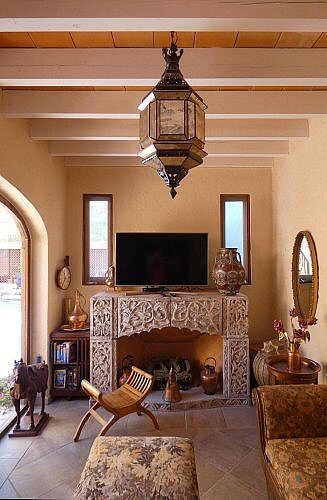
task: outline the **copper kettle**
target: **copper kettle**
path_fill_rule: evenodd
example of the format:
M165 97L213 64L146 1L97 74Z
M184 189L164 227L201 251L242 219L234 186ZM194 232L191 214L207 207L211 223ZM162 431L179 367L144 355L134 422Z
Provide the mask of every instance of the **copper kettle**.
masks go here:
M133 357L134 356L128 355L124 357L122 361L122 374L119 379L119 385L120 387L126 382L132 371Z
M216 393L217 389L218 381L218 373L216 370L216 360L212 357L207 357L204 362L204 366L201 372L201 383L205 394L211 395ZM214 364L206 363L210 360L213 360Z

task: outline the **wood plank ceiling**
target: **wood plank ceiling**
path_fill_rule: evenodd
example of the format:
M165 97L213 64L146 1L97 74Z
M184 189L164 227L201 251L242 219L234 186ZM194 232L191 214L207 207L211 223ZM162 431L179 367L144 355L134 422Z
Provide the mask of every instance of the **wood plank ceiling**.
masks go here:
M151 31L144 22L146 31L135 30L132 22L141 23L141 19L126 19L126 31L91 29L97 21L101 24L100 14L74 21L67 15L62 17L49 13L49 24L44 13L39 17L4 17L0 8L0 84L3 90L3 114L9 118L25 118L30 120L30 135L33 140L48 140L49 154L64 157L67 166L138 166L138 119L137 104L152 86L141 82L160 78L163 62L154 50L170 44L169 26L184 23L181 19L161 19L164 31ZM213 167L255 166L260 167L273 166L273 158L287 155L289 151L289 140L305 140L309 134L308 118L327 117L327 13L319 2L301 2L301 7L295 2L256 2L263 10L260 22L260 9L254 10L244 2L238 2L241 15L233 17L235 5L220 19L212 14L224 4L223 9L230 9L224 2L216 8L210 0L202 0L203 9L208 8L208 19L194 17L201 5L185 21L186 31L178 31L178 46L186 49L183 58L186 68L194 68L193 60L203 57L210 71L199 62L206 84L194 84L194 88L201 91L208 105L206 135L208 156L204 166ZM187 80L201 81L201 75L182 69ZM118 16L106 24L120 27ZM284 4L286 20L280 14L278 4ZM51 10L55 7L45 0L42 8ZM68 0L66 10L73 8L74 0ZM143 66L138 69L132 60L142 61ZM187 25L200 26L199 30L189 29ZM29 5L34 8L34 0L26 0ZM114 8L119 10L119 2L113 2ZM106 66L103 62L107 56L109 61ZM105 84L109 79L114 85ZM64 29L71 24L74 28ZM150 62L157 60L157 66Z
M108 32L4 32L0 33L0 48L106 48L160 48L169 44L170 40L169 32L113 32ZM237 32L178 32L178 46L186 48L209 48L213 47L234 48L327 48L327 32Z

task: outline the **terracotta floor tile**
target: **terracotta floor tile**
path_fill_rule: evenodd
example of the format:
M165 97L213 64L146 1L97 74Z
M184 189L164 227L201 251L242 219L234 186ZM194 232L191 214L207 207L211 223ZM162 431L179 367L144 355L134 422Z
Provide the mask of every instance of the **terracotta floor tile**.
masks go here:
M226 424L222 412L218 409L209 409L205 410L190 410L185 412L186 416L186 423L188 429L193 427L200 428L206 428L210 427L215 428L226 428Z
M222 431L211 430L205 434L198 433L193 439L196 452L201 454L202 457L207 459L211 464L224 471L228 472L236 466L251 450L251 448L230 437L225 435Z
M0 499L16 499L23 498L15 489L9 479L7 479L0 489Z
M47 455L18 469L14 470L10 477L11 483L21 496L27 498L36 498L58 485L61 482L67 480L76 480L76 474L80 473L81 468L80 464L73 463L63 459L59 449Z
M42 499L53 500L53 499L58 500L72 500L75 487L78 481L66 481L61 483L51 490L47 492L43 495L38 498Z
M232 439L236 439L240 442L252 448L258 448L259 440L256 428L252 427L250 428L228 429L224 430L224 434L231 437Z
M0 441L0 458L6 458L10 459L17 458L21 458L29 447L30 447L33 441L33 438L25 438L21 437L17 438L9 438L8 436L4 436Z
M11 459L5 458L7 459L0 459L0 489L2 485L6 480L9 475L18 463L19 459Z
M231 472L231 476L235 477L252 488L262 493L266 494L266 483L262 466L258 450L252 450Z
M211 464L207 459L199 454L195 454L196 462L196 467L200 496L210 489L215 483L223 477L225 473L216 467Z
M227 407L221 408L228 428L238 429L239 428L246 428L255 427L256 425L255 409L251 406L246 407Z
M186 424L185 416L185 412L176 411L166 412L154 412L154 414L158 421L161 430L163 429L180 427L185 428L185 422Z
M259 493L255 490L249 487L244 483L231 476L230 474L226 474L222 479L217 481L207 492L202 495L202 500L266 500L267 496Z

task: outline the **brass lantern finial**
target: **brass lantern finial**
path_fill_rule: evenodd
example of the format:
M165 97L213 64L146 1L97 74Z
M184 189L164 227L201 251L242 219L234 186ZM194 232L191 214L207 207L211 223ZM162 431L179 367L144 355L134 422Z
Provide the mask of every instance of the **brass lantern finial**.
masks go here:
M207 153L203 150L205 137L204 132L204 113L206 106L201 98L190 86L185 80L178 65L183 53L183 48L178 51L177 42L178 38L176 33L172 31L170 48L164 47L162 52L166 65L165 69L160 80L154 88L143 100L139 107L141 112L140 119L140 140L141 150L139 154L143 164L155 166L159 175L170 189L171 198L175 197L177 193L175 188L179 186L180 181L187 175L189 170L201 164Z

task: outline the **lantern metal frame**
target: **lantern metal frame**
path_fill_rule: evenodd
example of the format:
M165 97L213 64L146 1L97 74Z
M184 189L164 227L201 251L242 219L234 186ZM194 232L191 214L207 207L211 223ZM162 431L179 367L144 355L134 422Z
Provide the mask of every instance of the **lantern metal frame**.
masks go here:
M177 193L175 189L186 175L190 169L200 165L207 154L204 150L205 132L205 117L204 112L207 107L201 98L184 79L179 67L179 61L183 54L183 48L178 53L177 42L174 37L174 32L171 32L171 47L162 49L163 56L166 62L166 68L160 80L151 92L147 94L139 106L140 113L140 143L141 149L138 154L142 159L142 164L155 167L159 175L170 189L171 198L175 197Z

